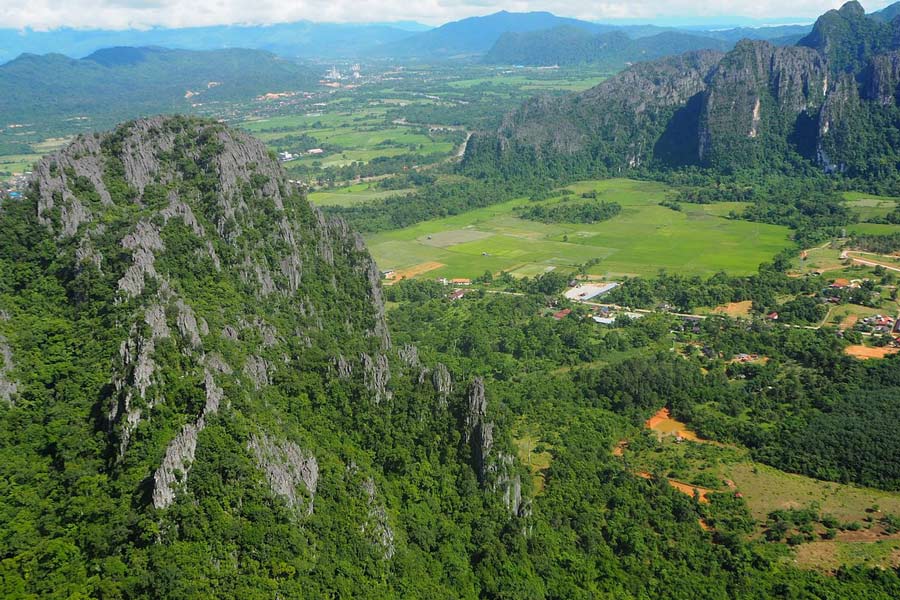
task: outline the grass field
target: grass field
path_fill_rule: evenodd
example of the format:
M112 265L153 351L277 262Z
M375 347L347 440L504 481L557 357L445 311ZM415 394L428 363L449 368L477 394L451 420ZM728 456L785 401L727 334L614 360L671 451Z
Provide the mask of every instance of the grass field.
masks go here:
M577 183L569 187L577 194L596 189L600 198L617 202L623 206L621 214L609 221L593 224L548 224L519 219L513 209L531 203L523 198L454 216L417 224L404 229L370 235L366 241L381 269L403 269L434 260L447 266L428 274L433 277L473 277L486 272L508 271L516 275L534 275L558 268L569 268L596 258L601 262L592 269L593 274L614 277L656 274L661 268L689 275L710 275L720 270L736 274L748 274L789 244L787 229L783 227L730 220L721 216L740 207L737 202L687 206L680 213L658 205L668 190L659 183L615 179Z
M890 197L877 196L860 192L845 192L843 195L847 202L848 208L858 215L860 220L863 221L876 217L884 217L894 209L897 205L898 199Z
M549 445L540 443L540 428L527 422L523 419L519 419L514 427L513 438L519 460L528 468L532 476L532 483L536 494L540 494L544 488L544 473L550 466L552 459L552 454L548 451Z
M309 195L309 200L318 206L351 206L358 203L384 199L384 198L397 195L404 195L412 191L411 189L391 190L380 190L370 183L360 183L354 185L331 190L314 192Z
M818 514L834 517L841 525L853 523L860 524L857 529L846 528L838 531L836 539L804 543L791 550L787 560L801 567L830 572L843 565L869 564L886 566L900 562L900 539L896 534L888 536L878 521L883 514L900 515L900 493L816 480L809 477L785 472L751 460L747 449L729 445L685 442L680 444L671 436L656 437L657 432L645 431L644 435L653 437L658 443L649 446L642 440L635 440L623 450L613 448L613 454L623 456L632 468L640 472L651 472L688 483L687 487L704 486L722 492L739 492L757 525L754 537L761 539L767 515L776 510L813 508Z
M799 508L816 503L822 513L832 515L842 522L861 521L865 518L868 509L876 504L882 512L900 515L900 494L878 490L815 480L805 476L786 473L762 464L742 462L727 467L726 472L735 483L743 495L752 514L757 520L764 520L768 513L778 509Z
M859 234L882 235L886 235L900 232L900 225L871 223L857 223L848 226L846 229L849 234Z

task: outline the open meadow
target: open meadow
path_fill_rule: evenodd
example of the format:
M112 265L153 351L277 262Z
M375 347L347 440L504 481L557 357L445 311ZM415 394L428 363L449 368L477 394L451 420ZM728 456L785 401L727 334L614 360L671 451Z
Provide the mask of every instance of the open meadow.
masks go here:
M591 274L610 277L652 275L663 269L690 275L710 275L721 270L736 274L748 274L789 244L788 228L728 219L723 216L741 207L740 203L721 203L685 206L680 212L659 205L669 189L662 184L622 179L576 183L568 187L577 194L596 190L599 199L618 202L622 207L621 214L607 221L593 224L542 223L518 218L516 208L533 205L528 199L519 199L453 216L420 223L401 230L377 233L368 237L367 243L380 268L398 270L411 268L420 263L437 262L445 266L428 272L429 277L472 277L487 272L505 271L522 276L531 276L559 268L569 268L595 259L599 261L591 270Z
M834 538L820 536L792 548L785 560L803 568L832 572L843 565L897 566L900 562L900 536L885 529L879 521L883 515L900 515L900 493L818 480L798 474L788 473L752 460L747 449L737 446L720 444L697 438L685 424L669 418L659 425L652 419L645 424L651 431L644 433L652 442L641 439L621 442L612 451L614 456L622 457L639 475L646 476L651 473L663 476L677 489L689 495L695 489L732 494L742 499L756 524L753 535L761 540L764 536L767 522L772 512L810 509L838 524Z

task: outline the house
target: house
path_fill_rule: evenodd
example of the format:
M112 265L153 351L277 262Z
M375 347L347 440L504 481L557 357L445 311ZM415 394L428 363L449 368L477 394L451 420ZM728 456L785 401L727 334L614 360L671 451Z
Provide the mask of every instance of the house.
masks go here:
M307 154L314 155L319 155L324 153L324 150L320 148L315 148L307 150Z
M777 320L779 317L778 312L774 311L766 315L767 320Z
M615 318L607 317L595 316L591 318L596 323L604 325L611 325L615 323Z
M553 314L553 318L557 320L561 320L570 314L573 310L567 308Z
M394 278L396 274L394 270L386 270L381 272L382 277L389 280Z
M852 283L847 279L843 278L839 278L834 280L830 287L834 289L843 289L849 287Z
M467 290L458 289L451 293L448 297L450 301L454 301L460 299L465 295L466 291Z
M471 280L467 278L457 278L449 280L451 281L449 282L454 285L471 285Z

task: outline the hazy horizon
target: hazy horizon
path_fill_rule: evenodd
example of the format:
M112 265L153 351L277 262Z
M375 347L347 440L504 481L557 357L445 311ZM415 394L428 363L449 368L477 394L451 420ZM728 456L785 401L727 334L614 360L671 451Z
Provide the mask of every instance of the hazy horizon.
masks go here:
M233 0L72 0L62 6L55 0L0 0L0 21L5 29L44 31L63 29L109 29L113 30L196 27L230 25L268 25L297 22L364 24L418 23L434 26L469 17L483 16L503 10L514 12L548 11L560 16L621 24L655 24L664 26L793 24L810 22L819 15L844 3L840 0L800 0L791 4L767 0L751 4L726 0L698 8L689 0L607 0L600 3L521 0L498 2L487 0L428 0L415 4L386 0L360 2L311 0L288 4L271 0L260 0L251 4ZM888 0L863 3L867 12L874 12L892 3Z

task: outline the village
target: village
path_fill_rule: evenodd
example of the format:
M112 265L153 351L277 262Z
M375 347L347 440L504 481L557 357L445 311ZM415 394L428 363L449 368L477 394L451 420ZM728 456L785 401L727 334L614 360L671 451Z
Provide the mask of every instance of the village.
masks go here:
M14 173L11 177L4 181L0 181L0 201L5 199L14 200L21 199L27 187L29 179L31 175L31 171L27 171L22 173Z

